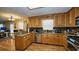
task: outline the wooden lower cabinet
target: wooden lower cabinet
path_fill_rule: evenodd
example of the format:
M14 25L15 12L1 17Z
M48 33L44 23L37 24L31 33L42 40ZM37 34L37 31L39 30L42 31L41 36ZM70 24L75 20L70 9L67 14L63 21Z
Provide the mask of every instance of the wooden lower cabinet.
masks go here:
M65 49L67 49L68 44L67 41L67 37L63 37L63 42L62 43Z
M23 50L29 46L32 42L33 42L32 37L30 32L29 34L27 34L23 36L16 36L15 39L15 44L16 50Z
M62 45L66 48L67 48L67 38L63 35L64 36L60 35L48 34L42 34L41 39L43 44L44 43L49 44Z
M53 44L57 44L57 46L59 42L59 38L56 36L43 34L42 37L42 43Z
M45 35L41 35L41 40L42 42L40 43L48 43L48 41L47 34L43 34Z
M58 37L52 35L48 35L48 44L58 44L58 40L59 41Z
M28 45L32 43L30 39L28 38L30 37L24 36L16 36L15 42L16 50L24 50Z

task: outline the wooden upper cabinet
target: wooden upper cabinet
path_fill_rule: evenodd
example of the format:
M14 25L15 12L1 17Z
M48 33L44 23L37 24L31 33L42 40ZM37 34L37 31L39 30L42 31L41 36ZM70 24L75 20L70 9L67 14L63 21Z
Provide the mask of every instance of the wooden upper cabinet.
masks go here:
M34 23L34 27L37 27L38 25L38 21L36 17L35 16L33 20Z
M60 27L65 27L66 25L66 14L61 14L60 17L60 25L59 23Z
M75 17L79 16L79 7L75 7L77 8L72 8L68 13L67 11L66 18L66 26L69 27L75 27Z
M54 23L55 27L62 27L66 26L66 22L65 24L66 20L66 14L58 14L54 16Z
M75 27L75 8L72 8L69 13L69 21L70 27Z
M79 7L74 7L76 8L73 8L69 11L66 13L54 14L50 15L38 16L33 17L29 17L29 27L42 27L42 20L49 19L53 19L54 20L53 23L54 27L75 27L75 17L79 16Z
M79 16L79 7L76 7L75 10L75 17Z
M66 27L69 27L70 26L69 19L69 13L66 13Z
M55 15L54 18L54 26L57 27L58 27L58 15Z
M28 22L29 20L28 26L31 27L41 27L41 22L40 18L36 17L29 17L29 18Z
M28 24L29 27L34 27L34 19L31 17L29 17Z
M79 7L75 7L73 8L68 12L66 14L66 27L75 27L76 26L75 23L75 17L79 16Z
M41 17L36 17L36 22L35 23L37 24L36 27L42 27L42 22L40 18Z
M75 27L75 17L79 16L79 7L75 7L77 8L72 8L70 11L65 14L66 13L60 14L56 14L54 17L54 26L57 27Z

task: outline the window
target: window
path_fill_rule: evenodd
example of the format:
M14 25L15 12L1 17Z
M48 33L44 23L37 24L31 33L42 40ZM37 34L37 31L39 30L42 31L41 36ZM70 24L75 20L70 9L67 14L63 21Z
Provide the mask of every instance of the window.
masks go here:
M44 30L53 30L53 20L49 19L47 20L42 20L43 31Z

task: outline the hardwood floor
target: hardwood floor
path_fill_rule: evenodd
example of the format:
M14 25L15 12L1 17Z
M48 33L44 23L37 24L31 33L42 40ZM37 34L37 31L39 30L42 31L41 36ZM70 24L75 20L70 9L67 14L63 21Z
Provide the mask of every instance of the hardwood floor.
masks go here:
M33 43L26 49L24 50L27 51L66 51L64 47L62 46L51 45L41 44Z
M0 51L14 51L15 49L14 50L15 46L14 48L15 44L14 46L14 40L12 39L6 39L2 41L0 41Z

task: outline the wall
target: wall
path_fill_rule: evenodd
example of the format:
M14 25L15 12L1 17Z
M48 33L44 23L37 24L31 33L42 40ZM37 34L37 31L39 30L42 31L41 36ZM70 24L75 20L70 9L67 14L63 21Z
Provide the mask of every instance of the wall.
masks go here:
M15 20L14 24L15 22L15 30L20 30L22 27L19 26L23 26L23 30L26 31L27 31L27 18L25 19L19 19ZM22 24L24 25L21 25Z

